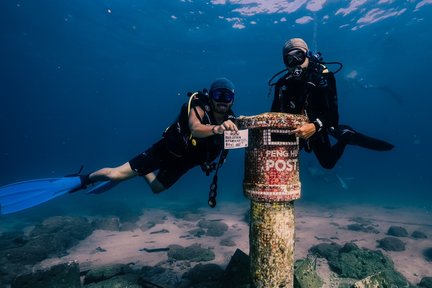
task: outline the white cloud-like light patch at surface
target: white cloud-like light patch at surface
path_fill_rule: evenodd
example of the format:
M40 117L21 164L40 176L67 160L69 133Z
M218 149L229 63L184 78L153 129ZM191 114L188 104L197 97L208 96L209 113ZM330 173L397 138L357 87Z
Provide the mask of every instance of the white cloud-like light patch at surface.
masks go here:
M394 0L379 0L378 3L379 4L390 4L396 1Z
M212 0L211 3L215 5L223 5L227 4L227 1L225 0Z
M346 16L357 10L368 1L366 0L352 0L349 5L348 8L341 8L336 11L335 15L342 14L344 15L342 16Z
M225 0L211 0L212 5L224 5L228 4L237 5L241 5L245 6L233 10L245 16L250 16L258 14L290 13L297 12L303 5L308 10L314 12L320 11L328 0L272 0L233 0L229 1Z
M416 6L416 9L418 9L424 6L424 5L431 4L432 4L432 0L422 0L424 1L420 1Z
M352 30L356 30L392 17L397 17L409 9L411 11L416 11L425 5L432 4L432 0L412 0L404 1L404 6L400 5L402 1L390 0L380 0L376 1L360 0L339 1L319 0L219 0L210 0L211 5L224 5L232 9L229 13L234 13L233 17L238 17L234 23L233 28L241 29L246 28L246 25L259 24L255 19L245 19L261 14L273 15L284 14L292 14L295 16L288 19L285 17L278 19L275 18L268 20L275 24L283 22L291 22L295 24L305 25L317 19L325 24L332 20L332 18L340 17L344 18L350 14L350 18L346 18L346 23L341 23L340 27L351 27ZM324 17L316 12L323 11L328 7L334 7L334 3L339 3L338 7L332 9L326 12ZM319 19L315 16L319 14Z
M247 27L243 24L243 19L237 17L233 17L231 18L224 18L229 22L233 22L232 27L238 29L243 29Z
M396 11L392 9L388 10L385 10L376 8L371 10L370 10L366 15L357 20L358 25L359 24L363 24L363 25L375 23L382 20L386 19L390 17L395 17L400 15L406 11L406 9L403 9L399 11Z
M313 22L313 18L309 16L304 16L295 20L295 23L300 24L306 24L311 22L312 20Z
M234 0L230 1L220 0L211 0L212 5L224 5L229 4L239 6L232 11L244 16L253 16L259 14L273 14L294 13L304 6L308 10L315 12L322 9L327 0L315 0L311 1L305 0L296 0L292 1L282 0ZM313 20L312 18L308 16L297 18L296 23L301 24L306 24ZM233 26L233 28L244 29L245 26L239 17ZM287 20L284 16L279 22L286 22ZM256 22L248 22L252 24L256 24ZM273 22L277 24L277 21Z
M233 10L233 11L245 16L252 16L258 14L264 14L287 13L292 13L297 11L303 6L308 3L308 0L296 0L292 1L282 0L232 0L228 3L232 5L237 5L242 6ZM325 0L315 0L310 2L307 6L311 7L311 9L316 9L316 7L322 7L322 3L325 3ZM227 1L219 0L213 0L210 2L214 5L222 5L227 4Z
M307 9L313 12L315 12L319 11L323 9L324 5L327 1L328 0L311 0L313 1L309 1L306 6Z

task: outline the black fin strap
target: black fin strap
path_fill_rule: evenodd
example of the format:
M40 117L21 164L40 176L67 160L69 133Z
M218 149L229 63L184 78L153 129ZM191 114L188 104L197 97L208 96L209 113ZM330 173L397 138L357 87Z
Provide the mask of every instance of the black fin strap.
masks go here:
M88 185L94 184L96 181L90 179L90 174L92 173L86 174L81 174L82 171L84 166L82 165L81 164L79 171L76 173L70 174L63 177L78 177L80 178L81 186L78 187L69 191L69 193L72 193L77 192L77 191L86 189Z
M86 189L88 186L89 185L95 183L95 182L90 179L90 174L86 174L84 175L76 175L81 178L80 179L81 185L78 187L68 192L70 193L74 193L78 191Z
M82 171L84 166L82 165L81 164L79 171L76 173L71 174L63 176L66 177L72 177L79 176Z

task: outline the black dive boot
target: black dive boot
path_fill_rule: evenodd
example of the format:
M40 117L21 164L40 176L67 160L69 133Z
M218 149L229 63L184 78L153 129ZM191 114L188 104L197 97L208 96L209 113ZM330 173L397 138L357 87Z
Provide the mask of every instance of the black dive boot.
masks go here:
M365 135L355 131L354 129L347 125L338 125L338 128L331 127L329 130L329 134L336 138L338 141L342 141L348 143L346 144L355 145L368 149L378 151L388 151L393 149L394 145L385 141L371 137Z

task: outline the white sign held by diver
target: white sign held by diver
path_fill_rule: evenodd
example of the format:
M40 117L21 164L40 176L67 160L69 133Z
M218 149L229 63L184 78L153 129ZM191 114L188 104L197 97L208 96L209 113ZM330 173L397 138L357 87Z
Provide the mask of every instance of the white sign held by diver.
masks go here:
M233 131L225 131L224 134L224 149L230 149L243 148L248 147L248 129L243 129L245 130Z

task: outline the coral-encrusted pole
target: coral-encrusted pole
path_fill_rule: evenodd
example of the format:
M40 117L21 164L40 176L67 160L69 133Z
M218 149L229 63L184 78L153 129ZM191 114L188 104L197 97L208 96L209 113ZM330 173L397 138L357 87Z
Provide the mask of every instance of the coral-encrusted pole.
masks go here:
M250 257L252 282L255 288L284 287L293 287L294 268L294 233L295 229L294 216L294 200L299 199L301 192L299 177L299 165L298 161L299 147L299 140L289 132L291 130L307 121L306 116L281 113L266 113L254 116L242 117L237 121L240 129L249 129L249 143L246 150L245 163L245 175L243 185L245 195L251 200L250 235Z

